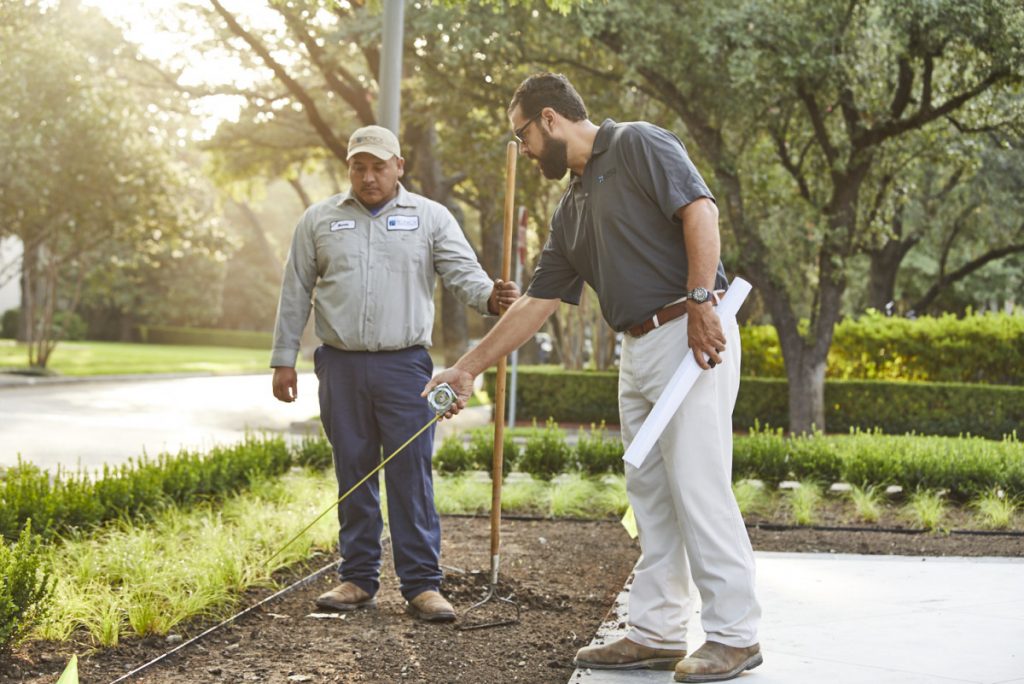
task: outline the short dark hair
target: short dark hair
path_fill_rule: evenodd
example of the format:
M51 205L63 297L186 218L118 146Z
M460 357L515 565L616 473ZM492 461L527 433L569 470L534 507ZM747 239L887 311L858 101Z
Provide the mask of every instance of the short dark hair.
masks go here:
M531 75L521 83L515 92L508 108L509 115L518 106L526 117L534 116L546 107L550 107L570 121L580 121L588 118L586 107L581 97L569 81L564 75L544 72Z

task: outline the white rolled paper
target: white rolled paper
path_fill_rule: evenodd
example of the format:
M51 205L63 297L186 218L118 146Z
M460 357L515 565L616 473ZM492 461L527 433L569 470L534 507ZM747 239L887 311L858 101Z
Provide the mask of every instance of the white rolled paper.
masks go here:
M640 467L669 421L674 415L703 370L697 363L691 349L686 355L627 449L623 457L624 461L636 467ZM715 309L723 323L735 317L740 307L752 289L751 284L741 278L735 278Z

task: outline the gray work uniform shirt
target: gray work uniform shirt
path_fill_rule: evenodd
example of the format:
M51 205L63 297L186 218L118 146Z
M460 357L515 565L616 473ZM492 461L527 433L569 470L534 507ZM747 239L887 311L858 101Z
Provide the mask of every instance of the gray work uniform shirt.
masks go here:
M419 345L429 348L434 320L434 291L437 274L461 302L485 314L493 283L479 264L475 254L451 213L439 203L407 191L399 184L397 195L374 215L349 191L310 206L297 225L285 269L275 327L271 366L295 367L301 333L309 316L315 287L315 331L320 340L329 346L348 351L391 351Z
M574 174L551 220L551 230L527 294L534 297L578 304L584 281L597 292L604 318L615 331L622 331L646 320L663 307L686 296L688 265L682 226L676 214L678 209L702 197L715 199L689 157L682 142L673 133L645 122L616 123L609 118L600 125L590 158L581 177ZM728 286L723 266L719 262L714 289L724 289Z

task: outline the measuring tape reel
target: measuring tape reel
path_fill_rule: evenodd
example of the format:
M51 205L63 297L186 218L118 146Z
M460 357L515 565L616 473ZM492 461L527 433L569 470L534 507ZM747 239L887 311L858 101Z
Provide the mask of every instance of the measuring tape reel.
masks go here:
M429 406L438 414L442 414L447 412L457 400L457 395L451 386L447 382L437 386L429 392L427 399Z

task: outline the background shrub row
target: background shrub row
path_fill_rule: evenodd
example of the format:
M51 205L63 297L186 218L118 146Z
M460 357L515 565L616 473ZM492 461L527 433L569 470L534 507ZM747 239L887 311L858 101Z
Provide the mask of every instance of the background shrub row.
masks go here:
M953 436L967 434L999 439L1014 432L1024 435L1024 387L949 383L915 383L875 380L828 380L825 387L826 425L831 432L848 432L852 427L866 430L877 428L888 434L910 433ZM618 424L617 371L566 371L550 366L519 367L517 395L517 415L526 420L552 417L558 422ZM743 376L733 418L735 430L747 430L756 424L788 425L788 382L784 379ZM485 389L493 394L495 371L489 370L485 378Z
M874 379L1024 385L1024 316L1001 313L968 316L960 319L951 314L938 317L924 317L912 320L871 313L856 319L847 319L837 324L828 359L827 377L838 379ZM741 331L743 343L743 374L756 377L785 377L781 348L774 327L766 326L744 326Z

